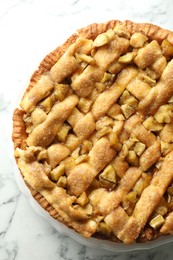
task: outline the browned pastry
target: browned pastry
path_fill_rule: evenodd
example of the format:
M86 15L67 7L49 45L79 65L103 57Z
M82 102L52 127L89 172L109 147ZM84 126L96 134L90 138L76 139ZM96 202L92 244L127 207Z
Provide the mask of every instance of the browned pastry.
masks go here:
M13 131L14 152L17 164L23 177L33 196L43 208L47 210L51 216L88 238L91 236L128 244L135 242L144 242L164 235L173 233L173 58L173 33L152 24L139 24L128 21L122 22L113 20L103 24L93 24L80 30L69 38L64 44L45 57L38 69L33 75L18 108L14 112L13 120L14 124Z

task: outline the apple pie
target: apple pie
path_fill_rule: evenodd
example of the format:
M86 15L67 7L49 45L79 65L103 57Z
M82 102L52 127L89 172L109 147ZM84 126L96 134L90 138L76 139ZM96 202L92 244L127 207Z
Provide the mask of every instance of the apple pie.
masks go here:
M18 107L14 110L13 119L13 130L12 137L14 144L14 155L21 174L33 197L53 218L78 232L87 238L94 237L126 244L146 242L162 236L173 234L173 33L154 25L145 23L141 24L128 21L122 22L114 20L101 24L93 24L79 30L74 34L62 45L46 56L32 76Z

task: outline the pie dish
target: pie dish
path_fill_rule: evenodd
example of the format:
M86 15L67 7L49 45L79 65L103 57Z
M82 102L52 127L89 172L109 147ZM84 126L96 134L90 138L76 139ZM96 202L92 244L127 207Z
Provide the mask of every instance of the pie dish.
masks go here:
M62 45L46 56L32 76L24 94L20 101L20 107L16 107L13 114L13 129L12 138L14 145L14 155L20 172L34 199L56 220L66 225L87 238L93 237L104 240L127 244L138 243L144 243L173 233L173 75L173 33L154 25L145 23L141 24L128 21L123 22L112 20L103 24L92 24L74 34Z

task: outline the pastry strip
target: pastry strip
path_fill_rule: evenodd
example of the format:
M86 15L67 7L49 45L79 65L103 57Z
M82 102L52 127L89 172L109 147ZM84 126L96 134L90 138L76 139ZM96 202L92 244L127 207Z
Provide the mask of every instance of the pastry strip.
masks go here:
M115 151L111 148L110 144L107 138L103 137L95 144L89 153L89 158L90 156L88 163L82 163L76 166L71 172L67 178L68 192L71 194L78 196L84 191L87 190L99 172L112 160L115 155Z
M119 206L114 210L112 211L106 216L104 220L109 227L111 227L111 228L118 238L124 242L125 244L129 244L133 242L138 235L139 231L139 227L138 223L134 217L129 218L129 217L122 207L120 206Z
M165 222L162 227L161 226L160 232L164 234L173 234L173 212L171 212L171 214L170 212L166 218Z
M90 195L90 202L92 205L93 203L97 213L98 211L101 215L105 216L108 214L120 204L125 196L133 187L137 181L140 177L142 173L141 169L139 169L135 167L130 167L126 172L124 176L121 180L119 185L117 189L113 191L106 191L106 190L102 188L98 189L91 194L93 195Z
M52 90L54 86L53 82L48 75L43 75L39 80L34 86L34 87L30 89L30 90L24 97L20 104L23 109L28 113L32 112L35 108L37 103L50 94L51 89Z
M162 164L161 168L154 176L150 184L147 188L145 188L139 200L136 205L132 215L137 220L140 225L141 228L143 228L148 220L153 211L159 203L168 186L169 186L173 179L173 170L172 172L173 166L173 152L170 152L165 158L165 159Z
M54 105L46 119L43 123L35 127L33 131L27 139L27 144L31 146L40 146L45 147L49 145L52 141L56 134L58 130L61 126L63 122L67 119L72 112L78 101L78 97L75 95L71 95L61 102Z
M108 89L99 95L97 99L95 101L93 105L91 110L96 121L99 117L100 117L106 114L107 112L111 107L118 99L125 89L128 84L138 73L138 72L135 68L129 67L131 68L124 69L119 75L115 83Z
M107 46L103 46L99 48L94 56L94 60L95 59L98 66L106 71L113 62L118 59L123 52L129 47L129 41L128 39L119 37L116 34L115 39L114 39L109 43L109 47Z
M173 60L171 60L168 64L163 73L159 81L156 85L156 86L152 88L148 95L142 100L139 103L138 111L144 115L152 115L158 110L160 106L166 103L173 94L173 76L172 78L173 70Z

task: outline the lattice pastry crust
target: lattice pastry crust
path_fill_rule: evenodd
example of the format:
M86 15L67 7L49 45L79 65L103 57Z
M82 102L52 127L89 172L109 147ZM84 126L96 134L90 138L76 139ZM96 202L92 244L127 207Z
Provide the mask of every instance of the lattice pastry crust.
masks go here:
M173 233L173 88L173 33L150 24L139 24L128 21L122 22L113 20L103 24L93 24L80 30L69 38L64 44L45 57L38 69L33 75L20 104L21 108L14 111L13 120L14 124L12 137L14 142L15 158L22 175L36 200L55 218L88 238L92 236L129 244L135 242L144 242L162 235Z

